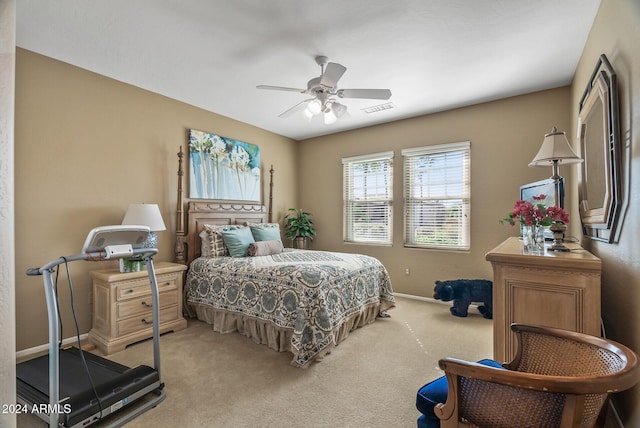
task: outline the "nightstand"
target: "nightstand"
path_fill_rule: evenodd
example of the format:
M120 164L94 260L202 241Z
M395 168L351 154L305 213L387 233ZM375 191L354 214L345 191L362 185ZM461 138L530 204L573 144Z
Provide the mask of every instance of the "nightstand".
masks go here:
M118 269L90 271L93 282L93 324L89 334L89 340L99 348L101 352L108 354L123 350L128 345L152 337L151 288L147 270L136 272L121 273ZM160 333L182 330L188 325L182 315L182 292L183 274L187 267L181 264L165 262L154 263L159 294L160 310Z

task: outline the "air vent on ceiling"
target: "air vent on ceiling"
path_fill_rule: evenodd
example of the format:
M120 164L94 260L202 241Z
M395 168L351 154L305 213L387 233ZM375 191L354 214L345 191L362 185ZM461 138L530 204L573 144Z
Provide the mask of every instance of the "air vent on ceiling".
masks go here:
M373 113L394 108L395 108L395 104L388 102L390 103L386 103L361 109L363 111L366 113Z

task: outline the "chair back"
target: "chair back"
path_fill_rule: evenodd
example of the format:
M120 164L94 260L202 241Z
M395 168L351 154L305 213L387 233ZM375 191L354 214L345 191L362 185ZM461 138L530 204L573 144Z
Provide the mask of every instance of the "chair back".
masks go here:
M507 371L488 367L478 367L474 364L448 358L442 359L440 365L447 375L450 394L446 404L437 406L436 414L441 418L441 427L475 426L486 427L578 427L583 428L595 426L610 393L629 389L640 380L640 369L637 355L627 347L613 341L570 331L546 327L512 324L512 329L518 337L518 349L513 361L504 365Z

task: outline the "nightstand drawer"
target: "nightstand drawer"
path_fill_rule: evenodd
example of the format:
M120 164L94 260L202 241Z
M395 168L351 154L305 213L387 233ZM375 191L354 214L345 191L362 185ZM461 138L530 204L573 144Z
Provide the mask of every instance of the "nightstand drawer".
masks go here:
M145 279L130 281L117 286L116 297L118 301L144 296L150 294L150 289L151 291L149 280L145 278ZM157 281L158 289L161 294L164 291L177 288L177 279L176 275L157 275Z
M117 322L117 326L118 336L122 336L146 329L151 329L152 325L152 315L150 309L146 312L134 317L123 320ZM178 319L177 306L172 306L166 308L160 309L160 323L162 323Z
M148 312L152 306L152 299L150 294L145 296L116 303L117 307L117 319L119 320L134 315L146 312ZM160 304L160 308L172 305L176 305L178 297L177 294L177 289L172 291L164 292L159 294Z

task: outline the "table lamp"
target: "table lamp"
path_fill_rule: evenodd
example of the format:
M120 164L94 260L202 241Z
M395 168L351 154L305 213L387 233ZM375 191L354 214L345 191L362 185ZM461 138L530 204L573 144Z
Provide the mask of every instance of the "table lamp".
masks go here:
M560 195L560 185L559 164L571 164L583 162L583 159L579 157L571 147L566 137L565 132L559 132L556 127L553 127L550 133L546 134L541 147L535 157L529 164L530 167L535 166L543 166L552 165L552 175L550 178L553 180L555 193L554 198L554 205L560 207L559 197ZM551 251L570 251L562 242L566 225L552 225L550 228L554 235L554 244L548 249Z
M148 226L151 231L149 234L147 239L142 246L144 248L157 248L158 238L155 232L167 230L157 204L130 204L122 222L123 225L141 225Z

